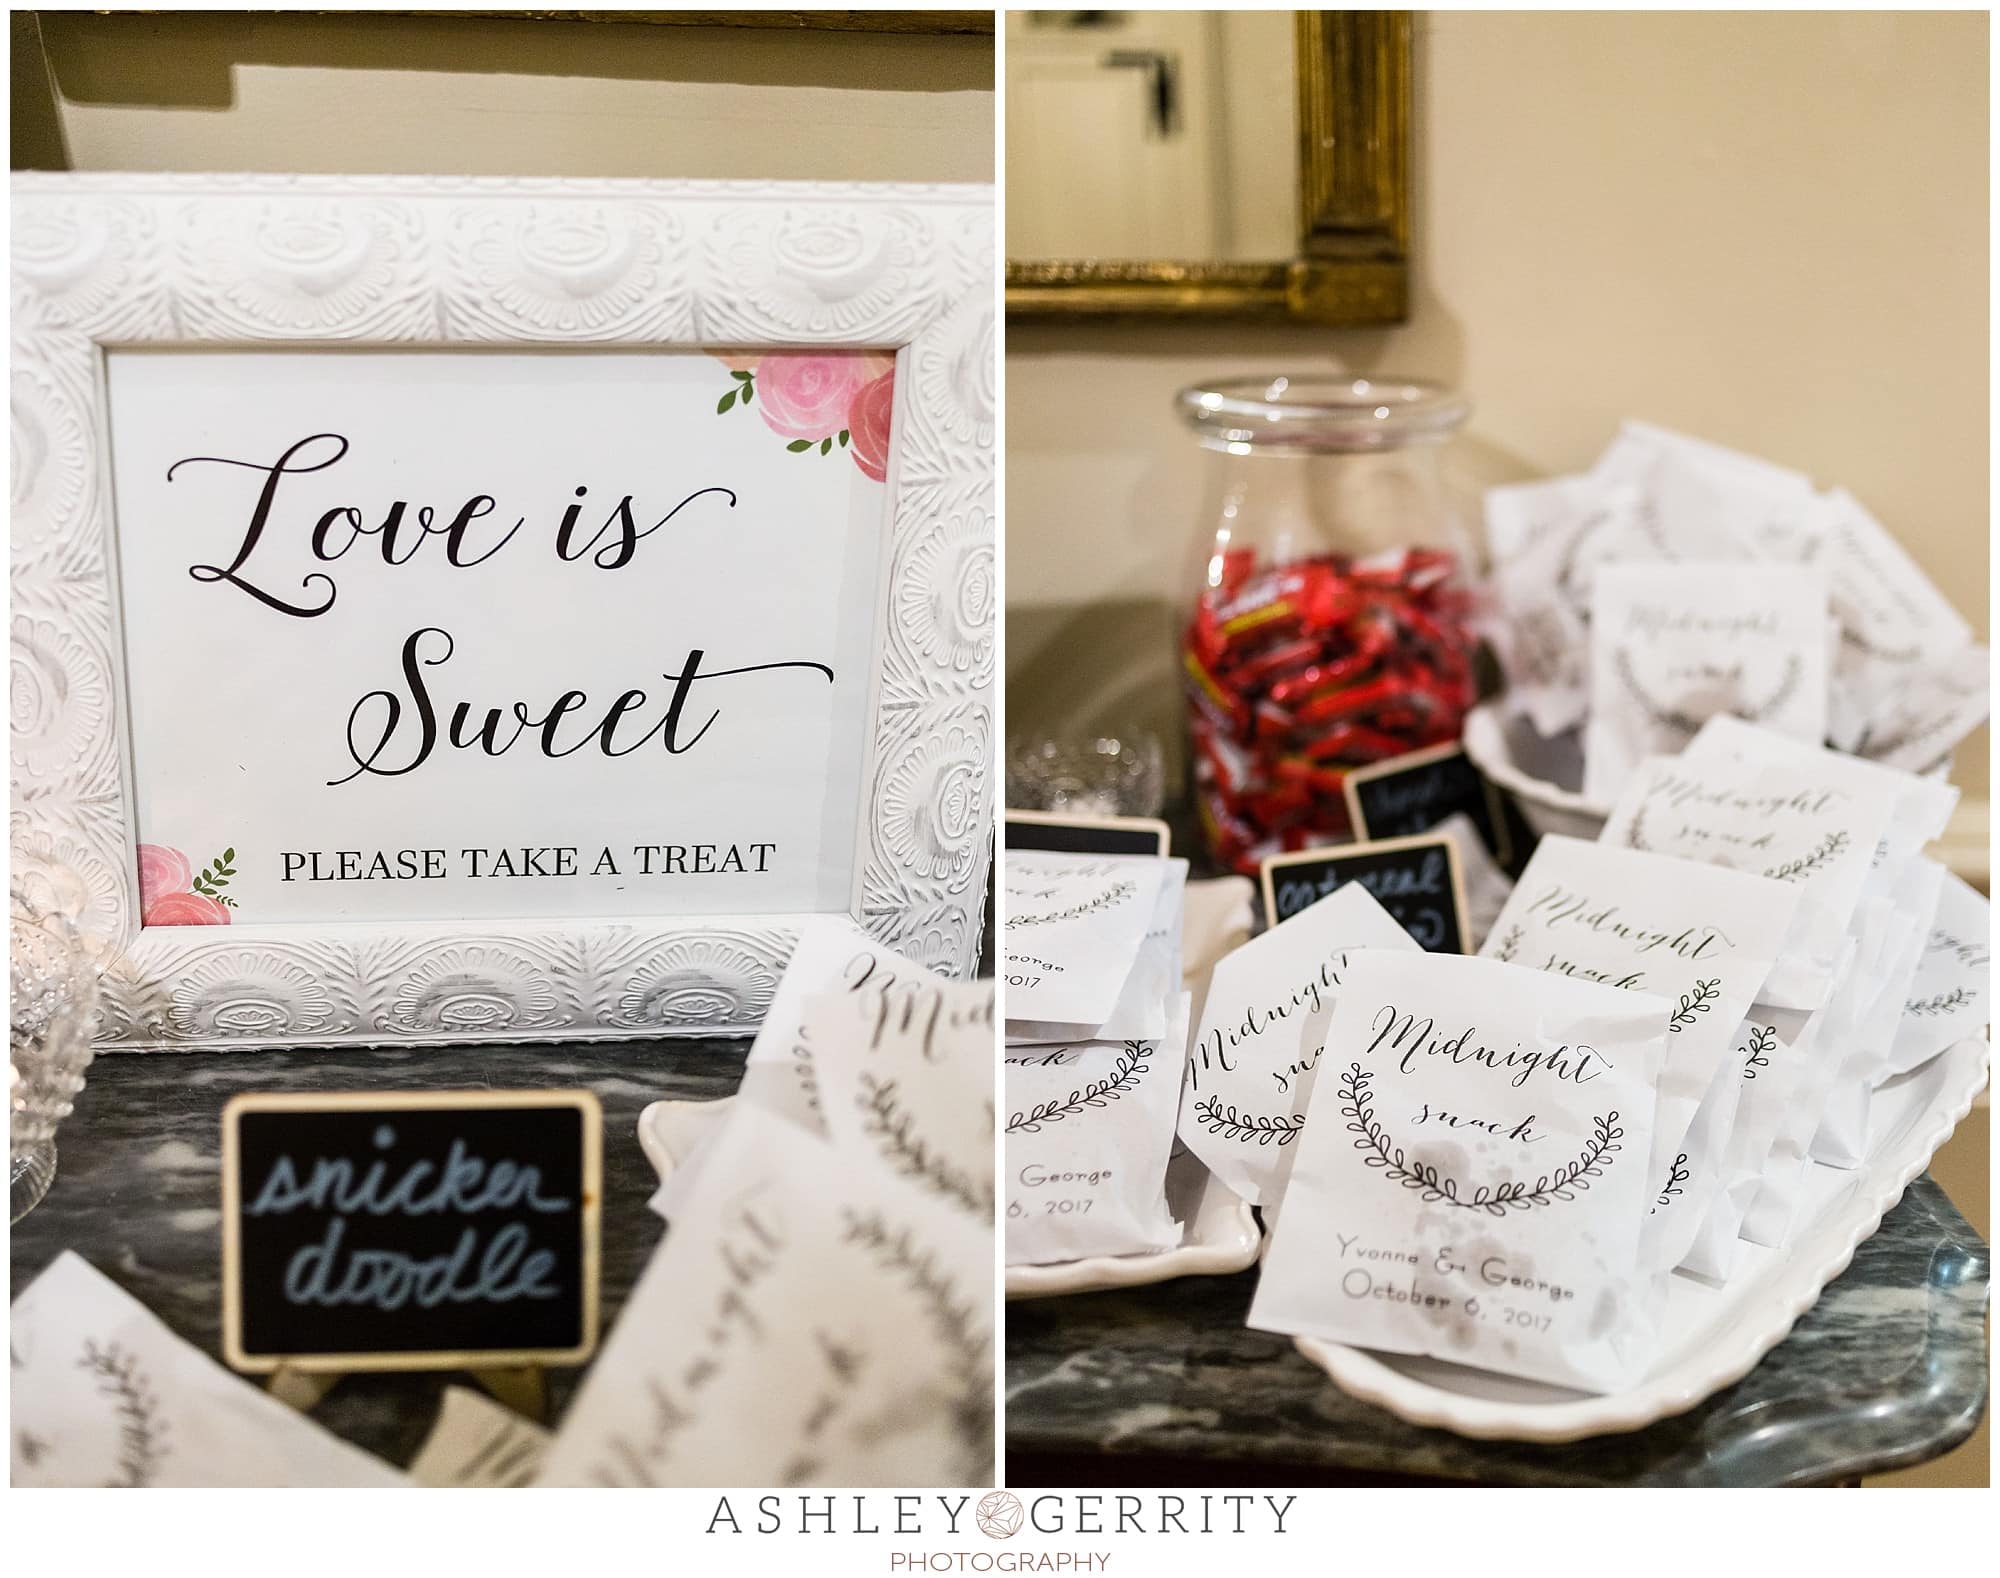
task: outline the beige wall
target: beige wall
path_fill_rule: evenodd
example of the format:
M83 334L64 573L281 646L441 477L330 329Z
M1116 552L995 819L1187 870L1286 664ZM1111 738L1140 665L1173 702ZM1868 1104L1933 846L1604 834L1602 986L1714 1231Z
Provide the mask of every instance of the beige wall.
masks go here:
M95 169L983 181L993 180L993 49L990 37L377 16L96 16L44 13L46 37L73 167Z
M1007 452L1010 721L1135 711L1171 719L1168 626L1153 604L1177 596L1197 504L1197 454L1168 408L1177 386L1220 371L1329 366L1435 376L1468 389L1479 408L1457 457L1472 484L1582 468L1629 414L1760 453L1851 489L1896 531L1984 634L1989 623L1987 21L1983 14L1430 14L1417 21L1414 310L1406 327L1366 332L1273 327L1008 327ZM1985 795L1985 735L1960 751L1958 774L1971 796ZM1100 598L1124 603L1095 640L1075 612Z

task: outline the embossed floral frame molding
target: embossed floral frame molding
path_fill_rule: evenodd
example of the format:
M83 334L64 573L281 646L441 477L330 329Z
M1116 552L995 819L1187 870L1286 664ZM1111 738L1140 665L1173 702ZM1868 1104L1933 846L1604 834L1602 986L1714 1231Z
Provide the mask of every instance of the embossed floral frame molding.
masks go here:
M66 911L111 953L99 1043L117 1049L490 1042L749 1032L762 1020L804 917L140 928L103 352L130 345L898 347L872 709L851 916L882 941L943 972L969 974L977 955L993 820L995 282L990 187L248 176L16 175L12 195L12 845L16 885Z

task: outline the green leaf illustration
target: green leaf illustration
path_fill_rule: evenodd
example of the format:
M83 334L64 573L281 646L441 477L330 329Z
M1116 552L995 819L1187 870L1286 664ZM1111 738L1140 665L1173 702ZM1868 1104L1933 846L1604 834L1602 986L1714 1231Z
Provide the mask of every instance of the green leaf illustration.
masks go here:
M754 380L751 375L746 373L742 375L745 380L741 389L743 403L747 406L753 401L755 391Z
M731 377L739 381L746 382L751 381L753 374L747 370L731 370Z
M819 446L821 455L825 455L831 452L833 445L833 441L830 437L821 441Z
M849 445L850 439L850 434L848 430L842 429L837 436L838 442L841 447L845 448Z
M787 444L788 451L795 453L804 452L812 447L812 442L807 439L798 439Z
M723 414L729 411L736 403L738 391L733 389L719 399L716 408L717 414Z

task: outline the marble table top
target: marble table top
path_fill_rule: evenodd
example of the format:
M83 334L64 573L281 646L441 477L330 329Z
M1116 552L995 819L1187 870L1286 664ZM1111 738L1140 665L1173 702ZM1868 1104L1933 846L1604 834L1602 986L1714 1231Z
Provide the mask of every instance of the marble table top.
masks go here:
M1558 1446L1476 1441L1408 1424L1341 1391L1283 1338L1243 1326L1257 1274L1186 1279L1133 1290L1014 1303L1007 1307L1008 1484L1364 1483L1387 1477L1521 1484L1761 1485L1839 1483L1940 1456L1972 1433L1986 1404L1989 1250L1927 1174L1920 1178L1787 1338L1744 1379L1690 1412L1637 1432Z
M1841 1481L1938 1456L1969 1434L1985 1405L1987 1249L1930 1179L1920 1179L1799 1326L1750 1376L1692 1413L1642 1432L1556 1448L1476 1442L1409 1426L1342 1393L1280 1338L1244 1329L1252 1274L1007 1306L1009 1462L1027 1470L1061 1464L1069 1482L1161 1482L1169 1470L1191 1484L1250 1478L1288 1484L1394 1475L1515 1483L1796 1483ZM664 1229L645 1205L656 1180L635 1139L638 1111L655 1098L715 1099L736 1089L749 1043L738 1039L380 1051L125 1055L101 1059L59 1138L59 1174L46 1200L12 1230L11 1283L17 1293L65 1247L76 1250L205 1352L219 1356L219 1113L238 1091L586 1086L605 1109L602 1301L607 1331ZM434 1421L447 1374L348 1376L312 1410L319 1423L396 1464L407 1465ZM582 1372L549 1372L550 1414L558 1418Z
M118 1054L93 1062L84 1094L58 1133L59 1170L47 1198L11 1230L11 1288L16 1295L64 1249L73 1249L147 1306L178 1334L220 1359L219 1117L224 1103L239 1092L426 1089L591 1088L604 1112L600 1285L603 1328L607 1332L666 1227L645 1205L658 1182L636 1139L637 1114L654 1099L717 1099L736 1090L750 1043L746 1040L680 1039L622 1043L350 1051ZM445 1385L464 1378L443 1374L348 1375L311 1410L315 1421L400 1467L408 1465L435 1421ZM548 1371L549 1417L558 1419L583 1371Z

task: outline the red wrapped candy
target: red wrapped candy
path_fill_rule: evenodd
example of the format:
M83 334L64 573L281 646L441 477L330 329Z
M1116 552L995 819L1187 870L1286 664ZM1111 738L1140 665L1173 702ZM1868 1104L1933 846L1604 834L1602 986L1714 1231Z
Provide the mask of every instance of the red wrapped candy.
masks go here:
M1194 740L1197 807L1210 849L1220 861L1251 874L1265 855L1346 838L1351 832L1342 791L1347 769L1457 738L1475 696L1469 598L1456 584L1457 560L1449 552L1413 547L1357 559L1334 553L1260 567L1234 549L1224 556L1220 582L1203 593L1186 628L1183 656Z

